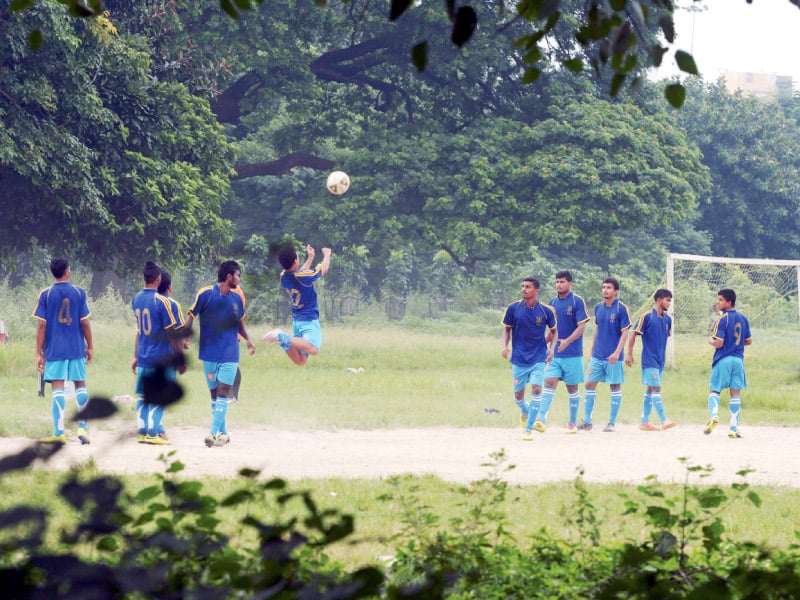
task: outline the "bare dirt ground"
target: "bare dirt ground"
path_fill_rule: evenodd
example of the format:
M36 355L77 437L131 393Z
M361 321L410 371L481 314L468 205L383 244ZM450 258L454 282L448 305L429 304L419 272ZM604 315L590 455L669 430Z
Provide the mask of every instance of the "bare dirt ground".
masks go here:
M701 425L687 424L665 432L640 432L636 425L618 424L616 433L604 433L600 429L569 435L556 425L530 442L523 441L521 428L504 427L313 431L285 431L265 429L231 430L231 444L220 448L207 448L203 443L205 428L170 428L171 446L154 446L137 443L128 423L120 423L116 430L92 430L92 445L84 446L72 440L46 464L37 463L37 467L63 469L93 459L102 472L121 474L164 471L164 463L157 458L167 451L175 450L175 458L185 465L184 475L191 477L206 475L234 477L242 467L260 470L264 477L280 477L290 480L328 478L381 478L404 473L434 475L448 481L465 483L487 477L492 453L505 452L506 464L516 465L502 477L514 485L573 480L578 468L583 468L585 481L641 483L648 475L656 475L661 482L684 482L687 468L679 459L686 458L691 465L714 466L713 473L705 478L693 475L690 481L725 484L741 480L736 473L745 468L754 470L744 480L753 485L800 487L800 428L742 427L742 440L727 439L727 424L721 423L711 435L703 435ZM28 438L0 438L0 457L8 456L34 443Z

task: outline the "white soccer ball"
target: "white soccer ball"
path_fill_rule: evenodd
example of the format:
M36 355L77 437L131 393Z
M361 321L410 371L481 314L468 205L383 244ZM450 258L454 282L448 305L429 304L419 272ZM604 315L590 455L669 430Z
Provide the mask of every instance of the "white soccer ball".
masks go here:
M330 173L327 179L327 188L332 194L341 195L348 191L350 184L350 180L348 175L342 171L335 171Z

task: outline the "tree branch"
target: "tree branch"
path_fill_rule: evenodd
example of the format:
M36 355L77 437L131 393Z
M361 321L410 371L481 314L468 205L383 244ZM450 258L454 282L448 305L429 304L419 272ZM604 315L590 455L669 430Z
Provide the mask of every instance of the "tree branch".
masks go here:
M273 161L241 165L236 165L236 174L230 178L236 180L257 176L267 176L265 175L277 176L291 174L293 168L298 167L307 167L320 170L330 170L336 163L330 160L306 153L291 153Z

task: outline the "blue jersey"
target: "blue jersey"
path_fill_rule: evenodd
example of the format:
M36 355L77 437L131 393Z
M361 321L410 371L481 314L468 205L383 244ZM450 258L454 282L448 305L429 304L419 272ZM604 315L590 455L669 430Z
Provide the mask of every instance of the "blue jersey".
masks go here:
M567 339L577 329L578 325L590 321L584 299L570 291L568 295L563 299L556 296L549 302L556 314L557 319L558 339ZM583 336L581 335L562 352L558 352L558 346L556 344L555 357L559 358L578 357L583 357Z
M90 318L86 290L65 281L56 283L40 292L35 310L32 317L45 323L44 357L46 361L76 360L86 357L87 344L83 331L81 321Z
M641 364L642 368L651 368L663 370L666 362L666 346L672 330L672 318L665 313L660 317L655 307L648 313L641 315L633 329L633 333L642 335L642 343Z
M313 282L323 276L321 263L314 269L299 270L290 272L284 271L281 276L281 285L289 295L293 319L299 321L311 321L319 319L319 309L317 297Z
M168 296L165 296L170 304L173 315L176 321L175 329L179 329L185 325L185 320L182 314L182 310L180 304L175 300Z
M187 312L200 320L199 355L200 360L212 362L239 362L238 327L245 314L244 305L240 295L231 291L227 295L222 294L218 284L199 289L192 307Z
M155 368L164 365L175 351L166 332L177 328L178 322L173 310L173 306L168 298L160 294L153 288L144 288L132 299L132 306L137 326L137 363L140 368Z
M631 326L631 321L628 309L626 305L615 299L611 306L606 306L605 302L600 302L595 307L594 316L597 329L592 353L592 357L605 361L615 352L621 338L622 332ZM619 357L620 362L624 357L624 351L621 351Z
M557 324L556 313L552 307L537 301L532 307L528 307L522 299L509 305L502 319L502 324L511 329L512 348L511 363L517 366L529 366L546 360L547 352L546 334L547 330L556 328Z
M751 333L748 319L743 315L735 310L731 309L723 312L714 323L711 334L711 338L723 340L723 345L715 350L712 362L712 368L721 359L728 356L735 356L744 359L744 346L746 341L751 339Z

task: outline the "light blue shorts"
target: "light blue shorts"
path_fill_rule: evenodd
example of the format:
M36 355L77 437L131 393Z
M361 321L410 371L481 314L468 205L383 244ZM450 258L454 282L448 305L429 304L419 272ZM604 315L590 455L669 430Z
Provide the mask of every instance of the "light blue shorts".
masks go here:
M235 380L236 374L238 367L238 363L234 362L221 362L203 361L205 375L207 385L210 390L216 389L219 383L221 383L232 386Z
M642 383L647 386L652 387L661 387L663 378L663 370L655 368L642 368Z
M48 382L57 381L70 381L74 382L81 381L86 381L86 357L79 359L51 361L46 361L43 374L43 379Z
M157 368L147 368L137 367L137 376L135 392L137 396L142 396L144 393L144 385L143 380L154 376L158 370ZM170 381L177 381L177 370L173 367L163 369L163 372L166 379Z
M586 382L604 382L610 385L621 384L625 382L624 369L624 361L619 361L612 365L607 360L603 360L591 357L586 377Z
M740 357L728 356L721 359L717 364L712 367L709 387L712 391L719 392L725 389L744 390L747 386L745 370L743 361Z
M565 357L563 358L554 358L551 362L546 363L545 372L545 378L555 378L563 381L568 385L576 385L584 382L584 367L582 357Z
M540 362L532 365L524 366L512 365L513 386L515 393L524 390L527 384L538 386L543 385L546 362Z
M320 322L319 320L305 321L295 321L293 323L293 336L305 339L317 348L317 350L321 350L322 338L322 332ZM301 351L297 351L303 354L308 354Z

